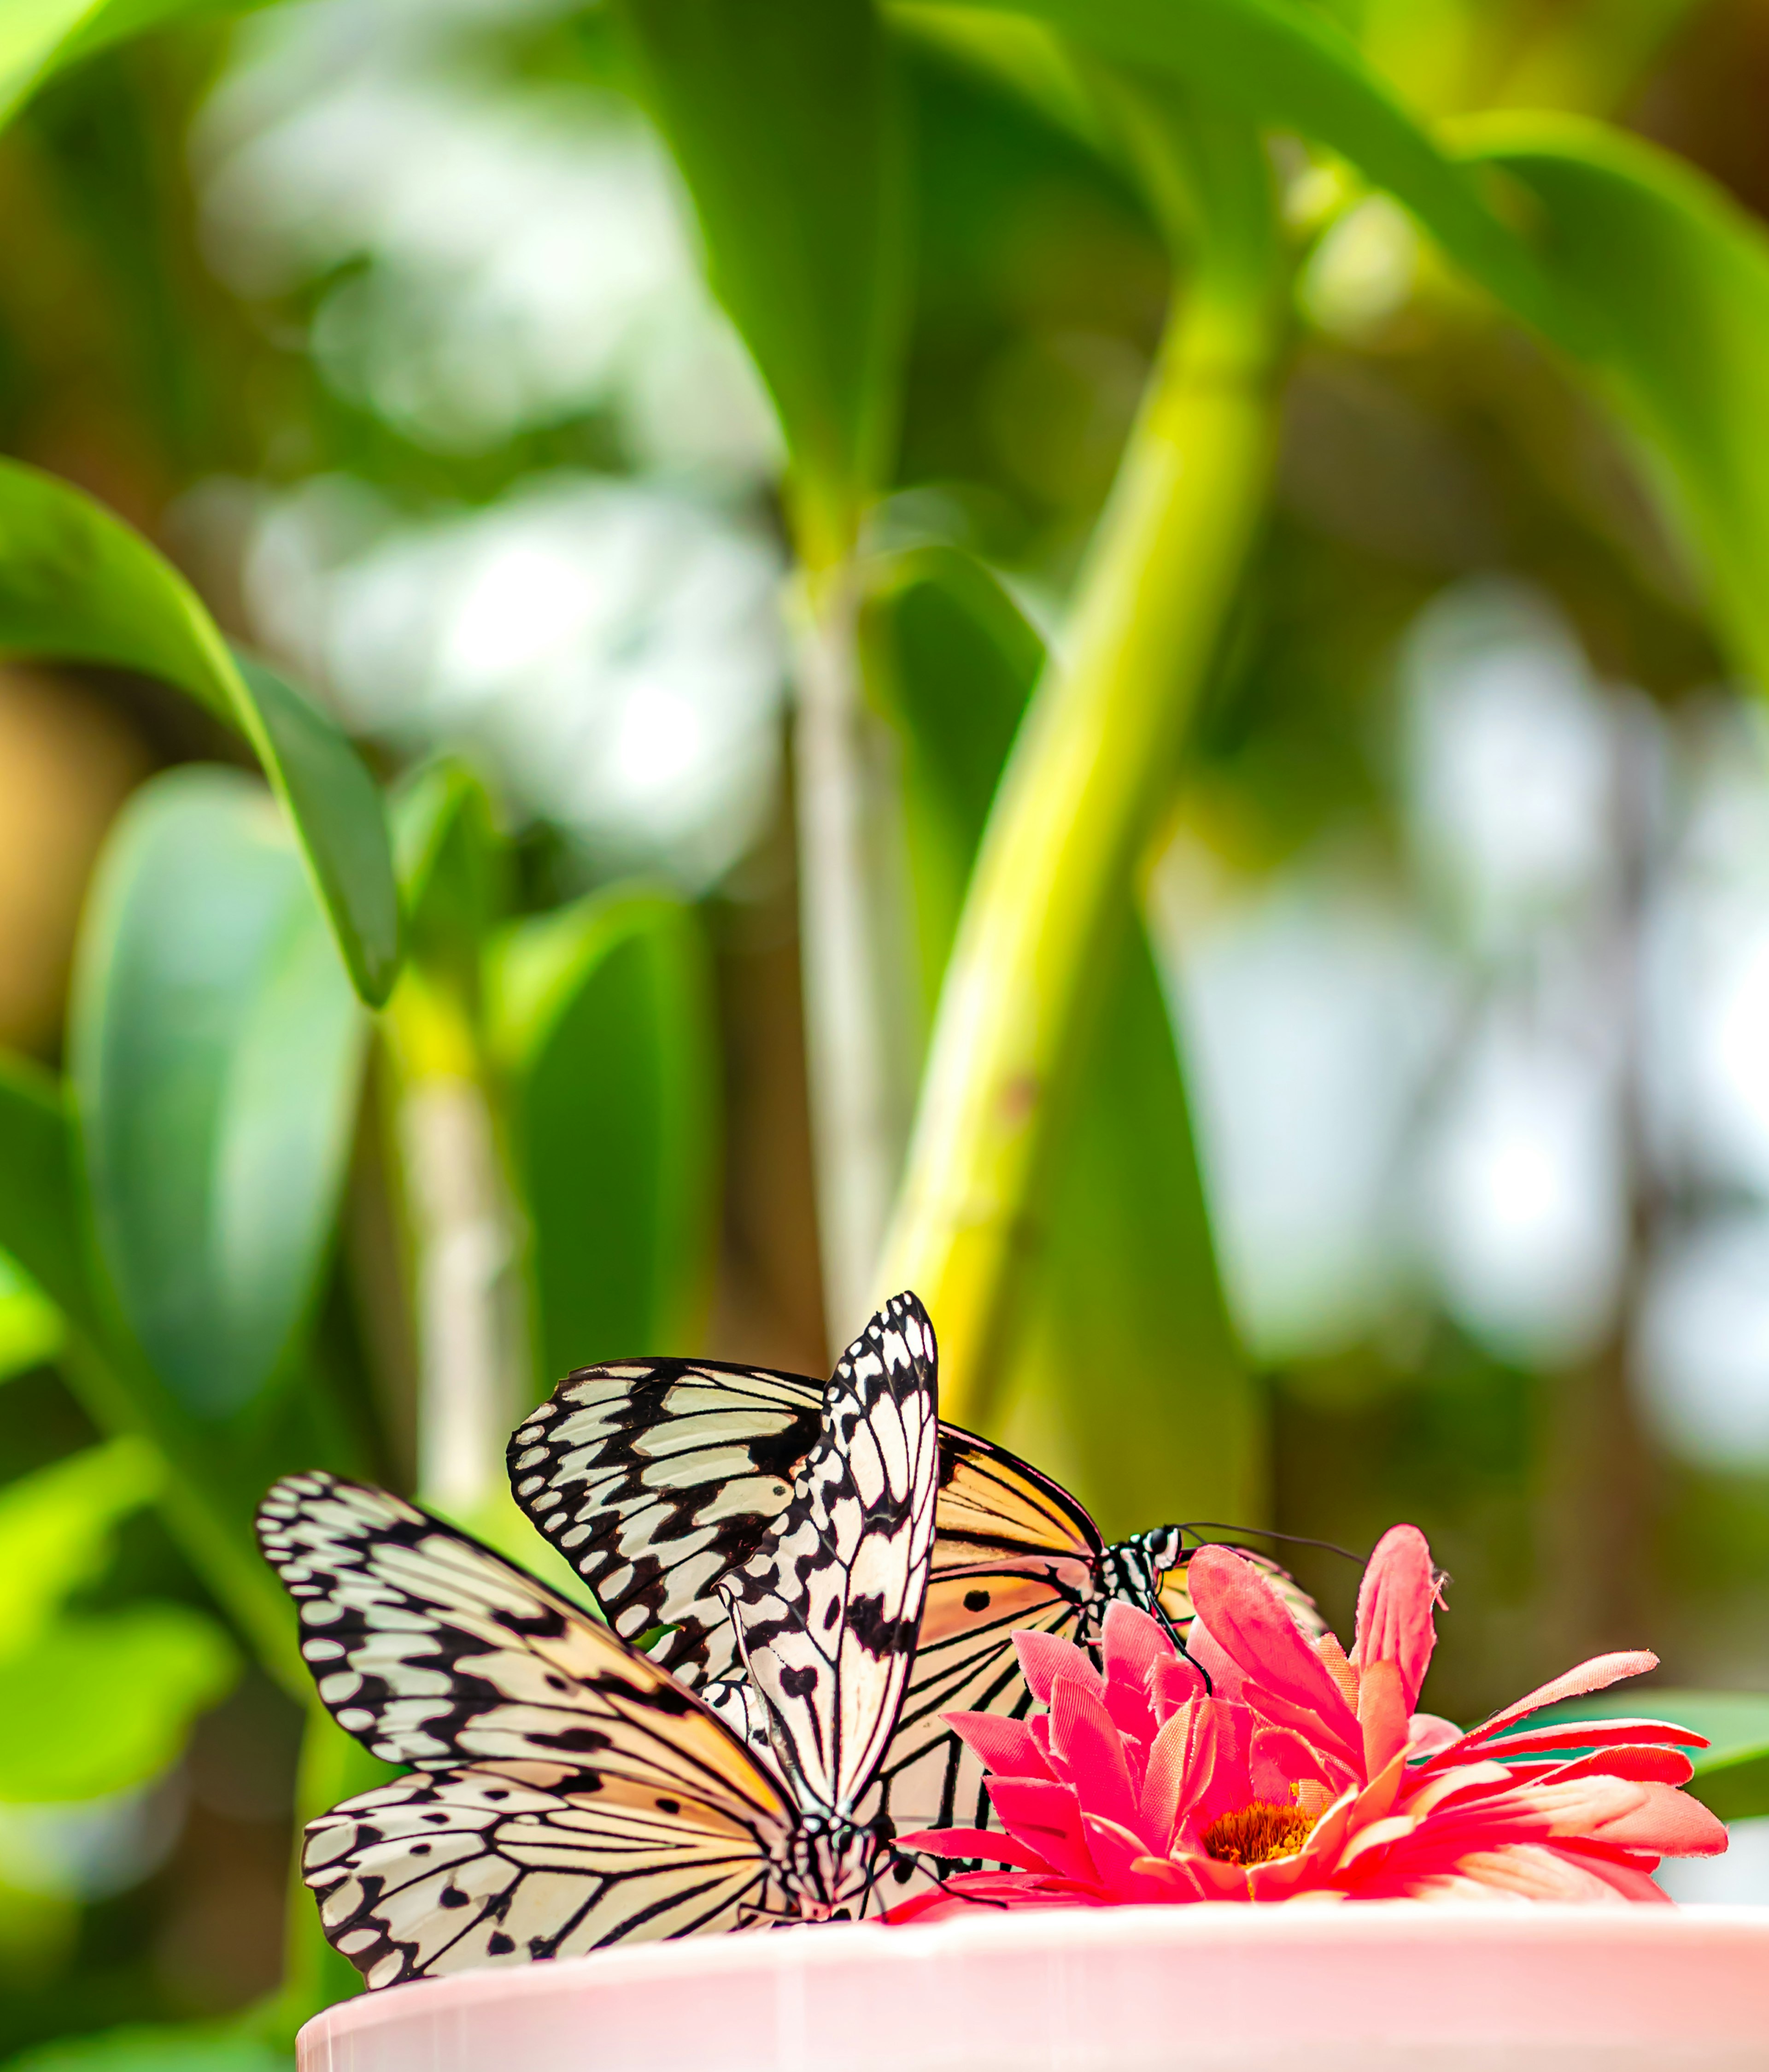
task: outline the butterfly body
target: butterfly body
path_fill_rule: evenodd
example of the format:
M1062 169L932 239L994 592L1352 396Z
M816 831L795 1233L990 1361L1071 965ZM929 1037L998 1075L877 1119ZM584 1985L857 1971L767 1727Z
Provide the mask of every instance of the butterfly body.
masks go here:
M575 1954L612 1943L860 1913L872 1899L890 1828L860 1812L901 1704L929 1572L937 1474L934 1335L913 1297L900 1297L870 1324L831 1379L820 1438L798 1466L786 1506L724 1577L737 1643L763 1712L766 1755L658 1663L479 1544L395 1495L320 1474L291 1477L273 1489L260 1511L261 1542L300 1608L303 1654L335 1717L379 1754L415 1772L345 1803L310 1825L303 1862L328 1934L376 1987L436 1972Z

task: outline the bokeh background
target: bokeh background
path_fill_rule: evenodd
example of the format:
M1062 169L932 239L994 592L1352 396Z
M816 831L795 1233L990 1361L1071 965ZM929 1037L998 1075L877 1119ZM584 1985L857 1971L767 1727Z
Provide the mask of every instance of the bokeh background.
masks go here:
M1217 1261L1268 1433L1262 1515L1236 1521L1361 1551L1397 1516L1418 1521L1452 1577L1432 1702L1469 1717L1596 1648L1650 1642L1677 1684L1769 1689L1769 727L1726 669L1628 455L1545 352L1452 282L1404 215L1279 142L1290 219L1313 242L1299 277L1277 493L1148 890L1158 962L1190 1095ZM600 13L560 0L295 0L236 24L153 37L90 61L42 95L0 142L0 447L87 487L163 547L228 629L318 689L388 778L448 750L482 772L511 843L518 912L639 874L696 902L715 951L710 1023L724 1093L722 1228L706 1352L820 1371L825 1359L798 977L778 437L761 388L703 281L693 220ZM908 40L917 234L909 395L881 542L950 541L987 559L1053 635L1147 373L1169 289L1164 249L1133 192L1057 124L929 40ZM243 1671L157 1781L98 1800L0 1804L0 2059L70 2031L226 2013L278 1976L298 1716L261 1671ZM1535 101L1613 114L1769 211L1769 10L1759 0L1637 0L1601 9L1525 0L1369 0L1365 42L1416 104L1436 111ZM0 1042L59 1063L76 923L96 856L123 801L156 771L241 752L176 693L117 672L9 666L0 676ZM96 1437L60 1375L55 1313L0 1255L0 1482L76 1455ZM85 1594L96 1610L206 1602L154 1514L119 1499L115 1557ZM1767 1852L1745 1831L1701 1891L1769 1897ZM1343 1622L1355 1566L1302 1544L1287 1558ZM1096 1465L1084 1493L1115 1524L1110 1479Z

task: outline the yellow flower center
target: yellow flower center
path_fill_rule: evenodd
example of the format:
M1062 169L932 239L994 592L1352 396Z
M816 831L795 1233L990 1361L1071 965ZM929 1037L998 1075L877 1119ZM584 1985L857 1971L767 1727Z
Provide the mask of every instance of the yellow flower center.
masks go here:
M1220 1817L1206 1832L1203 1839L1204 1851L1213 1859L1248 1867L1292 1856L1301 1850L1318 1817L1295 1806L1256 1800L1246 1807Z

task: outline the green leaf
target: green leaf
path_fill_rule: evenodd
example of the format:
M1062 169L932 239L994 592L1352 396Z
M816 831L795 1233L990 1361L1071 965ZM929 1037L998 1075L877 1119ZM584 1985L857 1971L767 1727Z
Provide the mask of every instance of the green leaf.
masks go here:
M1742 664L1767 689L1769 685L1769 234L1705 176L1643 141L1581 117L1525 114L1486 117L1457 126L1469 162L1500 167L1526 190L1540 216L1537 243L1562 293L1583 303L1595 328L1584 358L1622 418L1641 436L1649 468L1702 557L1715 610Z
M64 1336L60 1314L10 1255L0 1251L0 1381L51 1362L61 1349Z
M802 553L815 565L835 560L850 545L859 511L880 479L897 412L899 348L905 315L906 189L901 113L888 44L870 0L624 0L651 104L689 189L704 234L712 283L743 337L778 409L792 465Z
M7 2060L2 2072L296 2072L293 2054L212 2027L130 2026L43 2045Z
M65 66L136 33L180 20L244 11L262 0L8 0L0 12L0 125L10 118L39 87Z
M1146 940L1127 911L1095 1046L1040 1202L1040 1268L991 1425L1082 1494L1109 1529L1139 1529L1174 1516L1245 1515L1255 1487L1257 1412L1221 1297L1176 1044ZM995 579L962 555L929 548L899 559L865 613L871 680L887 698L902 738L905 817L929 1000L945 968L969 870L1004 760L1045 657L1041 640Z
M547 1388L570 1368L629 1354L693 1350L697 1343L709 1290L717 1187L717 1071L713 1003L705 948L694 912L667 893L615 889L512 927L500 939L487 976L492 1048L510 1094L511 1161L530 1222L537 1379Z
M0 1660L0 1802L59 1803L87 1799L137 1787L161 1775L179 1757L196 1717L224 1697L236 1679L240 1658L215 1620L188 1605L147 1602L110 1612L64 1618L54 1623L28 1648Z
M89 1317L89 1293L75 1200L73 1149L68 1118L59 1084L28 1059L0 1053L0 1242L61 1310L83 1322Z
M57 479L12 462L0 462L0 650L109 664L158 676L185 690L245 735L288 812L356 988L371 1005L384 1002L397 972L399 910L388 831L380 795L367 769L337 726L263 664L234 656L189 586L144 540L91 499Z
M42 1639L73 1591L100 1578L110 1562L115 1526L160 1494L162 1467L152 1449L139 1439L121 1437L36 1470L0 1489L0 1573L6 1581L0 1596L0 1663L17 1659Z
M1537 1720L1569 1720L1646 1717L1666 1720L1702 1734L1711 1745L1689 1751L1696 1773L1688 1789L1726 1821L1769 1815L1769 1695L1669 1688L1651 1686L1638 1690L1624 1689L1567 1702L1537 1716Z
M69 1038L92 1228L123 1314L150 1363L187 1414L210 1421L230 1416L257 1398L278 1370L310 1303L334 1219L351 1140L365 1026L283 823L262 788L238 772L187 767L152 779L124 809L101 860L80 948Z
M1299 133L1340 153L1411 210L1451 258L1513 311L1562 344L1575 348L1582 343L1581 311L1557 293L1529 245L1495 210L1473 167L1456 162L1363 58L1351 38L1322 12L1290 0L960 0L960 11L972 7L1030 16L1103 56L1188 80L1214 104Z
M490 797L476 772L458 761L444 758L424 767L407 780L393 800L395 854L409 956L428 968L450 976L465 998L476 996L482 941L503 903L503 857Z

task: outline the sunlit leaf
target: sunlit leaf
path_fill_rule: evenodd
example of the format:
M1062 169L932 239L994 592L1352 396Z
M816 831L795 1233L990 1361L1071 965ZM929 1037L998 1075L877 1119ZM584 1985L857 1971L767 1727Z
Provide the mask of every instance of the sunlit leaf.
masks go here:
M693 911L662 892L614 890L512 927L502 939L490 968L490 1009L496 1053L510 1092L511 1156L530 1222L537 1381L547 1387L573 1367L637 1352L688 1352L696 1349L709 1290L717 1178L717 1085L712 993L704 944Z
M1649 144L1595 122L1569 117L1517 114L1482 118L1459 127L1469 162L1501 167L1525 187L1541 216L1536 240L1557 283L1586 307L1595 328L1584 358L1623 417L1640 434L1648 466L1701 555L1717 613L1741 660L1763 686L1769 680L1769 233L1705 176Z
M897 411L897 358L905 305L905 193L901 120L888 46L870 0L623 0L653 106L691 193L704 231L712 281L774 396L789 448L804 553L815 561L834 557L848 543L859 508L880 481Z
M73 1079L94 1230L125 1318L153 1367L187 1413L220 1419L253 1401L277 1371L310 1303L335 1210L351 1141L365 1025L285 826L266 792L241 774L189 767L151 780L124 809L102 860L81 943L71 1031Z
M244 11L264 0L8 0L0 10L0 125L9 119L37 88L66 65L137 33L179 21Z
M29 1647L0 1657L0 1802L59 1803L92 1799L137 1787L161 1775L181 1753L195 1719L226 1695L239 1673L238 1654L215 1621L192 1607L173 1603L137 1603L114 1611L66 1616L50 1626Z
M14 1659L40 1641L73 1591L96 1580L109 1565L116 1525L154 1499L162 1489L162 1467L152 1449L137 1439L122 1437L13 1480L0 1491L0 1662Z
M60 1314L10 1256L0 1251L0 1380L27 1371L53 1359L62 1345L63 1333Z
M399 911L388 835L380 795L367 769L338 726L265 665L234 656L189 586L144 540L91 499L58 479L16 463L0 461L0 651L106 663L158 676L187 691L246 736L289 815L355 986L371 1005L384 1001L397 970Z
M1247 1375L1231 1335L1220 1288L1175 1042L1145 938L1127 912L1093 1053L1039 1201L1039 1258L1018 1349L991 1414L991 1427L1072 1482L1113 1528L1138 1528L1176 1514L1232 1515L1250 1494L1256 1418ZM866 615L878 670L903 737L905 806L930 998L950 950L966 880L1007 751L1045 657L1041 641L999 585L966 557L935 549L904 557Z
M1581 343L1580 312L1555 291L1529 245L1494 208L1474 169L1455 162L1363 58L1352 39L1322 11L1296 0L958 0L960 12L972 6L1032 17L1057 29L1098 54L1189 80L1215 105L1291 130L1339 152L1411 211L1453 259L1508 307L1563 345Z

